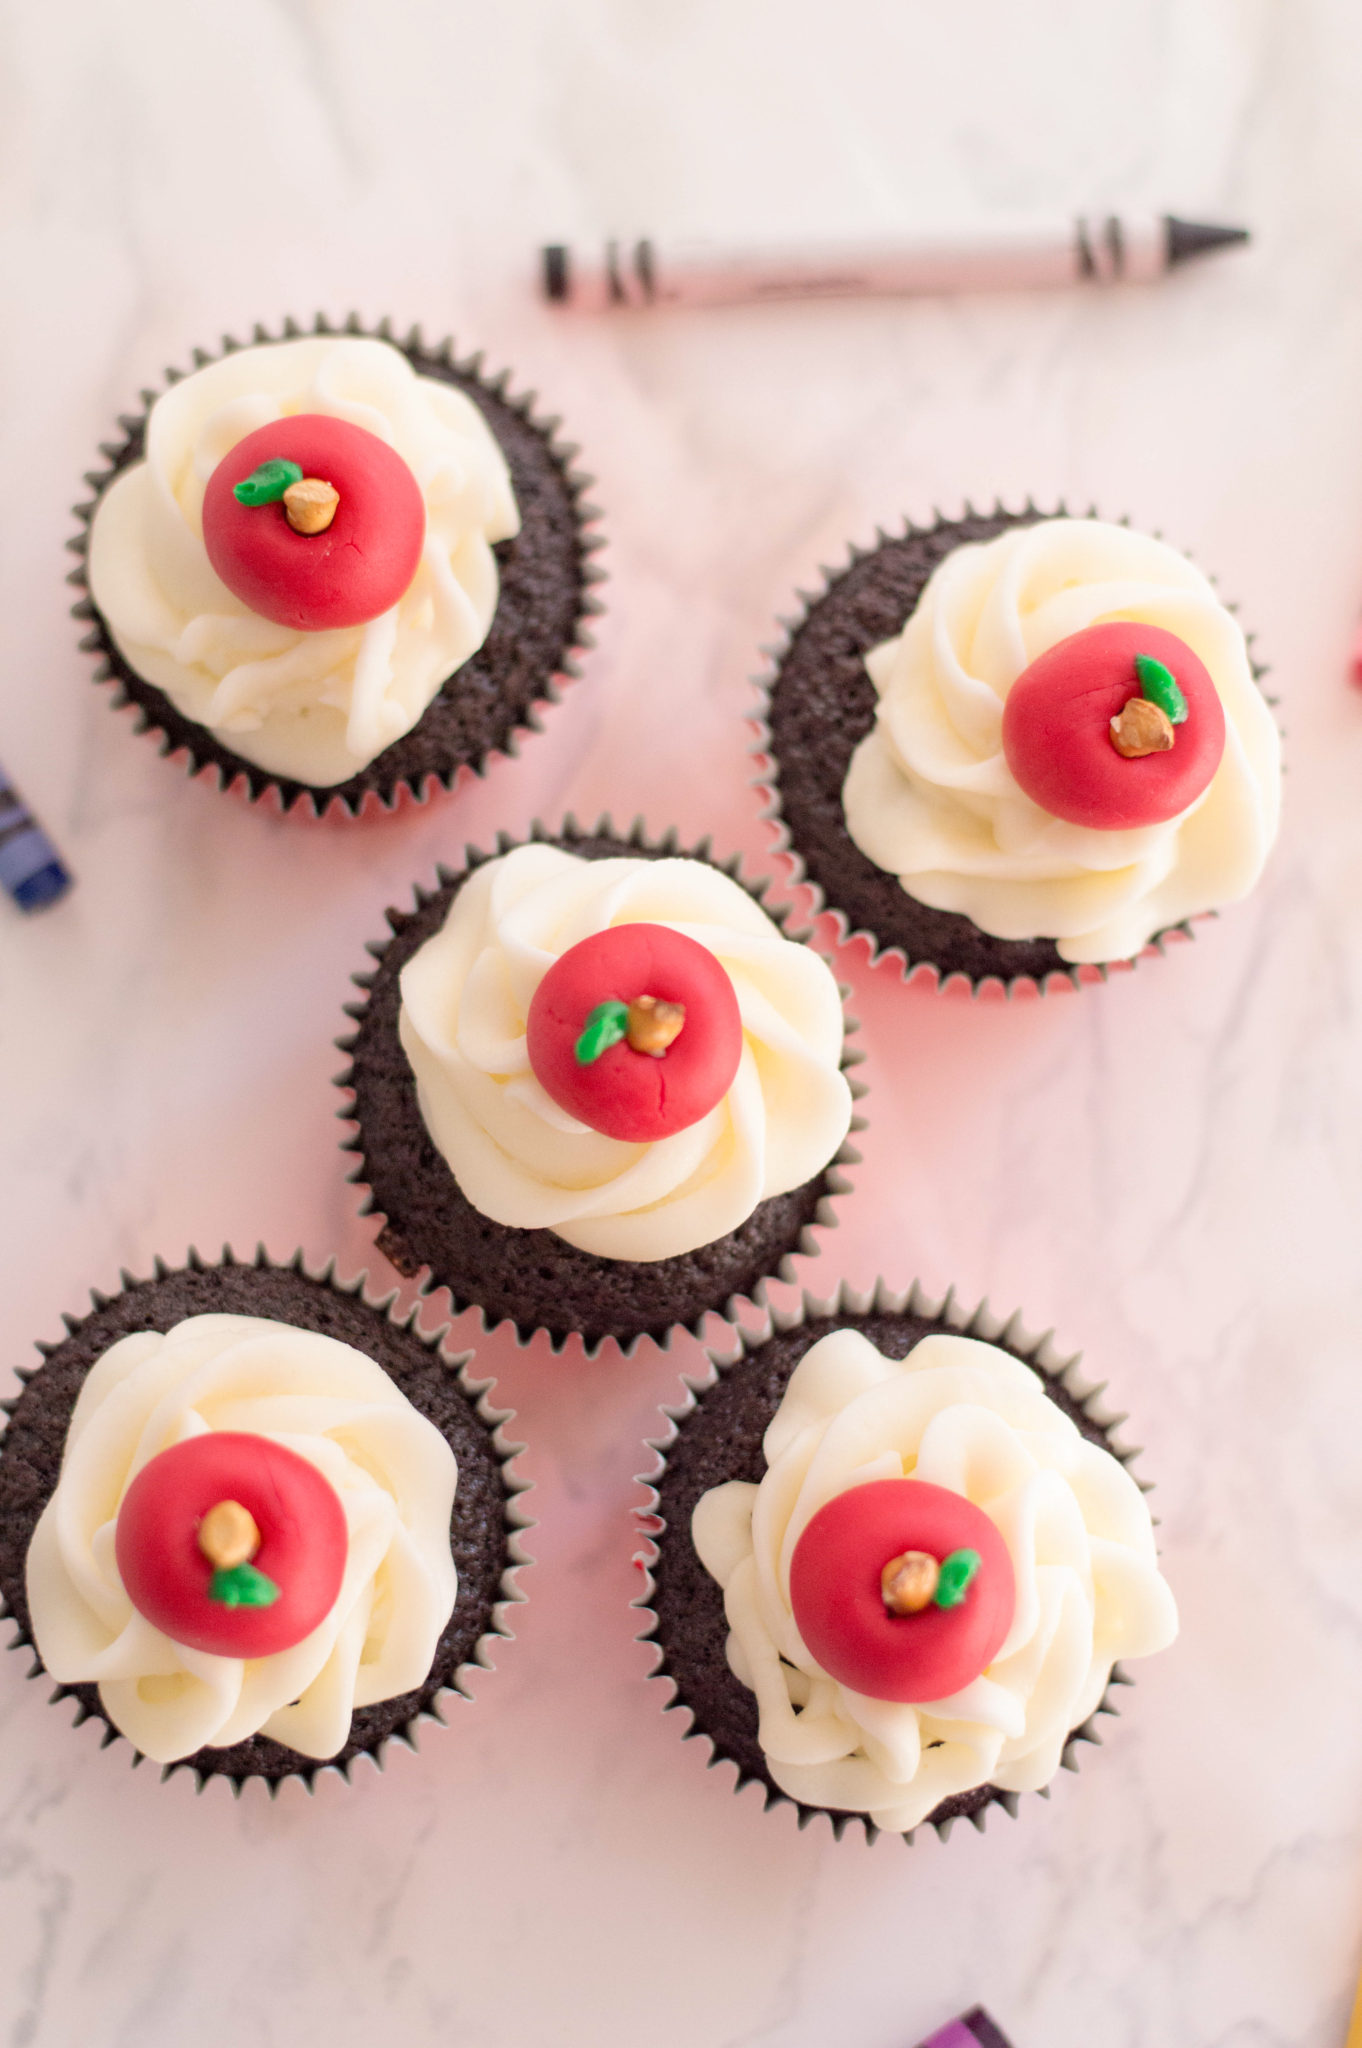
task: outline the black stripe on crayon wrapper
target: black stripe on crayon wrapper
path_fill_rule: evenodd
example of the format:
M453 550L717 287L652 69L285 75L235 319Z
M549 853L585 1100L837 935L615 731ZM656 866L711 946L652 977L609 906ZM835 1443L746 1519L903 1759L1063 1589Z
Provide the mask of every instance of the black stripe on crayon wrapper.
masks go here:
M980 2048L1011 2048L1011 2044L983 2008L977 2007L964 2015L963 2023L974 2036Z
M25 810L21 809L0 811L0 848L24 833L35 829L35 822Z
M1113 274L1117 277L1124 275L1125 265L1125 247L1122 226L1119 218L1114 215L1108 215L1105 225L1105 238L1112 262Z
M569 297L569 253L566 245L548 245L543 248L543 271L544 291L547 299L553 302L563 302Z
M635 249L635 267L640 285L646 298L650 303L656 297L656 285L655 262L653 246L649 239L639 239Z
M1076 224L1077 251L1080 274L1085 278L1093 278L1096 274L1096 264L1088 235L1087 220L1081 216Z
M616 240L609 240L606 246L606 261L609 295L611 303L616 305L626 303L626 294L619 268L619 246Z

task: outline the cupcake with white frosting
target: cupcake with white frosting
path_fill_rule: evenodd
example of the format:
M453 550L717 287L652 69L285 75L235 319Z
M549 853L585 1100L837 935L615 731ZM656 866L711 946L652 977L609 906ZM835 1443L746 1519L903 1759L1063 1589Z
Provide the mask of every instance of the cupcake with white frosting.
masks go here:
M421 1272L494 1322L624 1344L699 1321L783 1270L840 1191L853 1106L841 995L827 962L784 932L738 871L634 833L621 838L606 820L591 834L566 824L559 835L510 844L418 895L414 912L388 912L393 935L366 976L342 1085L354 1093L356 1174L383 1220L378 1243L401 1272Z
M875 1297L813 1303L745 1338L657 1447L655 1563L643 1606L677 1705L739 1777L811 1814L907 1835L926 1821L940 1830L1044 1788L1075 1756L1127 1660L1157 1652L1176 1635L1175 1603L1158 1567L1149 1507L1076 1369L1008 1326L879 1288Z
M1092 979L1251 892L1278 831L1280 740L1239 623L1204 574L1167 543L1100 519L1041 515L1031 508L913 528L854 558L793 627L769 680L761 746L772 810L800 874L845 927L918 969L980 983Z
M461 1359L330 1276L270 1265L261 1254L254 1265L191 1263L96 1302L27 1379L0 1440L0 1592L25 1644L66 1695L164 1769L274 1784L381 1755L393 1734L407 1739L504 1636L525 1525L503 1424Z
M318 322L316 332L235 345L146 397L145 414L127 418L82 517L79 615L93 621L87 645L105 657L100 673L188 765L293 809L350 814L453 783L459 772L509 748L575 665L585 615L597 610L583 486L566 450L523 401L442 346Z

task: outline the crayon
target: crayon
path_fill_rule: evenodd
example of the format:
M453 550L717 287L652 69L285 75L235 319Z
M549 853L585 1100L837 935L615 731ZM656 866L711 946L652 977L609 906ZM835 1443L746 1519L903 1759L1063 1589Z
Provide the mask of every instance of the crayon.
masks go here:
M975 2007L960 2018L949 2023L922 2042L919 2048L1011 2048L1011 2044L982 2007Z
M543 296L555 304L597 310L628 306L696 306L872 295L933 294L1129 281L1151 282L1207 252L1247 242L1248 230L1149 214L1035 223L1002 223L981 232L819 245L664 245L647 238L631 243L608 241L600 255L584 254L557 243L542 250Z
M1344 2048L1362 2048L1362 1984L1360 1982L1352 2012Z
M71 886L72 877L52 845L0 767L0 882L23 912L32 913L58 900Z

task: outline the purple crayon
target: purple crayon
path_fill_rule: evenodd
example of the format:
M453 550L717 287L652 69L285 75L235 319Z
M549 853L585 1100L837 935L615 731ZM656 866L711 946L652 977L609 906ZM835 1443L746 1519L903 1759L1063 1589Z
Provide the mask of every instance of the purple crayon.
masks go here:
M975 2007L960 2018L952 2021L919 2044L919 2048L1011 2048L1011 2044L996 2024L981 2007Z
M70 888L72 878L52 845L0 767L0 882L22 910L30 914L57 900Z

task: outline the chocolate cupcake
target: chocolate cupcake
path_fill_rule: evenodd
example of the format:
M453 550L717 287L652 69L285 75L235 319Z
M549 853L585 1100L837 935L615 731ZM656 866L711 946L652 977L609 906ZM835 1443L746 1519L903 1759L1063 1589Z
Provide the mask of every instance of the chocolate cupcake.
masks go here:
M167 371L164 393L143 392L143 412L121 418L122 439L102 447L108 466L89 476L95 498L80 507L77 616L92 622L82 646L102 656L96 676L188 767L300 815L350 815L426 796L516 745L589 641L582 621L599 610L586 478L572 467L573 451L502 376L485 377L481 357L457 359L449 342L427 347L418 328L398 342L385 321L371 334L354 317L338 330L319 316L310 336L289 320L278 338L258 326L248 347L225 337L219 357L196 350L192 372Z
M419 1721L443 1718L441 1704L509 1633L505 1609L524 1597L515 1582L526 1527L506 1424L468 1364L384 1302L294 1261L205 1264L191 1251L186 1266L100 1296L23 1381L0 1442L0 1594L21 1646L58 1682L54 1699L74 1698L77 1724L93 1717L164 1767L241 1786L349 1770L364 1755L380 1766L390 1738L414 1744Z
M1027 507L907 529L852 558L789 626L764 688L760 778L796 871L843 929L900 958L904 972L1014 987L1096 979L1252 889L1278 829L1280 741L1238 622L1202 573L1167 544L1115 524Z
M489 1324L509 1318L524 1338L542 1327L558 1345L575 1332L591 1347L698 1325L788 1266L843 1188L853 1097L840 992L825 960L784 934L737 861L718 866L704 845L682 856L672 835L653 843L638 828L621 837L607 819L585 832L570 820L552 837L536 826L528 843L500 839L495 856L469 852L466 868L417 893L414 910L388 912L392 938L371 948L378 965L362 977L341 1085L353 1093L355 1174L382 1220L378 1243L398 1270L449 1289L458 1309L477 1305Z
M651 1474L653 1561L643 1607L660 1656L656 1669L718 1760L765 1788L767 1806L792 1801L802 1824L823 1812L839 1836L849 1823L908 1835L925 1822L943 1836L960 1817L980 1827L995 1804L1014 1814L1022 1791L1044 1791L1060 1765L1071 1769L1098 1713L1114 1713L1108 1687L1127 1682L1118 1660L1161 1649L1177 1631L1172 1597L1159 1574L1144 1493L1072 1360L979 1309L973 1316L880 1286L872 1294L813 1301L738 1338L708 1385L675 1412Z

